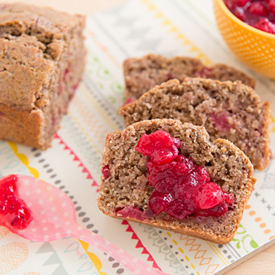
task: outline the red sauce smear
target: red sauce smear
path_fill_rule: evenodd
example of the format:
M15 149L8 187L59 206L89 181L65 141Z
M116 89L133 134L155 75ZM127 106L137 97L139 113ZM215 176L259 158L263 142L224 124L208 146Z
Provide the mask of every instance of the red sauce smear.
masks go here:
M7 227L12 226L20 230L24 229L28 226L32 219L31 210L26 206L25 202L18 197L18 192L16 184L18 180L18 175L11 175L0 179L0 224Z

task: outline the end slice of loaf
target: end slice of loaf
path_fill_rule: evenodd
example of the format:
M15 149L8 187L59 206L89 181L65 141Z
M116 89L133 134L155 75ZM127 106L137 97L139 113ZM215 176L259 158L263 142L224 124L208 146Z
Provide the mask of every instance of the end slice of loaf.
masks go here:
M143 219L129 217L125 217L129 220L201 238L222 244L230 242L237 230L243 215L244 207L249 198L256 180L253 177L253 166L243 152L227 140L219 139L209 142L209 136L204 127L196 126L187 123L183 124L177 120L157 120L143 121L129 126L121 132L110 133L107 137L105 146L102 157L102 167L105 171L105 176L102 176L98 201L98 207L105 214L117 218L126 218L119 216L118 211L122 209L140 209L144 215ZM180 149L180 153L192 159L196 165L199 165L205 168L213 181L220 185L223 190L234 194L234 207L225 214L219 217L196 217L191 215L182 220L172 218L164 212L158 215L146 216L149 210L148 203L149 199L154 189L149 183L147 178L148 174L146 165L148 158L135 150L138 141L143 134L151 134L158 130L166 131L174 137L179 139L183 143Z
M187 77L195 77L208 78L223 81L228 81L226 80L234 81L238 80L245 84L254 88L255 84L255 79L240 71L224 64L216 64L208 67L202 64L202 63L199 59L181 56L170 58L170 59L160 55L149 54L140 58L130 58L124 61L123 67L124 71L125 87L126 103L131 102L136 100L143 94L151 89L156 85L159 85L164 82L173 79L177 79L182 81Z
M262 102L260 98L253 89L239 82L230 82L232 81L221 82L216 80L197 78L187 78L181 83L177 80L170 80L144 94L140 99L121 108L120 112L123 116L127 126L134 123L144 120L168 118L169 119L178 119L184 123L186 122L205 127L210 136L210 140L214 140L218 138L228 139L243 151L250 159L255 169L262 170L268 166L270 156L269 143L269 132L268 127L270 118L269 115L269 102Z

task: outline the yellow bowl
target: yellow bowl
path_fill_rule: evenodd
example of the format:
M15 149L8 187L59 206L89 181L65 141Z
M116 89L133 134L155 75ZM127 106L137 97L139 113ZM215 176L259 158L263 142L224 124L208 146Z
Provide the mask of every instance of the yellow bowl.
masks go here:
M217 23L220 32L231 51L246 65L253 70L268 77L275 78L275 34L270 34L259 30L243 22L231 13L222 0L214 0L214 10Z

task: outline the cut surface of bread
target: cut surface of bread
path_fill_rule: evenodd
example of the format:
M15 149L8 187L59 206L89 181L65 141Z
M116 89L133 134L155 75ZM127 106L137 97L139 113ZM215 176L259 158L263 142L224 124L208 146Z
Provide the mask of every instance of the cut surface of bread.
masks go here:
M177 80L170 80L152 89L136 101L126 105L120 109L120 113L124 118L126 126L143 120L158 119L177 119L181 121L205 127L210 136L210 140L214 140L217 138L227 139L232 142L244 152L250 159L255 169L262 170L268 166L270 156L269 141L269 102L262 102L260 98L253 89L239 82L233 82L229 81L223 82L216 80L197 78L187 78L181 83Z
M169 58L159 55L150 54L139 58L130 58L124 61L123 67L124 71L125 86L126 104L137 99L143 94L153 88L153 87L171 79L177 79L182 81L187 77L196 77L216 79L216 80L225 81L229 80L234 81L238 80L247 85L253 87L255 86L255 79L240 71L230 66L223 64L215 64L209 67L202 64L200 60L195 58L180 56Z
M177 120L157 119L133 124L122 131L108 134L102 156L102 174L98 202L98 207L105 214L117 218L125 218L129 220L201 238L222 244L230 242L237 230L243 215L244 207L249 198L256 180L253 177L253 166L243 152L227 140L219 139L209 142L209 136L203 127L186 123L184 124ZM173 137L180 139L183 145L179 149L180 154L192 159L195 164L205 168L208 172L212 181L220 185L223 191L234 194L234 206L228 212L219 217L200 217L192 215L180 220L173 218L164 212L157 214L147 215L150 211L148 204L151 195L154 190L153 186L149 184L147 165L148 157L141 154L135 148L142 135L154 133L159 130L167 132ZM119 214L124 208L129 216ZM140 215L130 214L139 211Z

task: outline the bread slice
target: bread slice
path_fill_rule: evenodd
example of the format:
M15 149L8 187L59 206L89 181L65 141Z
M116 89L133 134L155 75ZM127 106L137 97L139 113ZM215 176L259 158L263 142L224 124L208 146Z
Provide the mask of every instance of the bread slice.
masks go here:
M216 64L208 67L203 65L199 59L181 56L182 57L174 57L170 59L160 55L149 54L140 58L130 58L124 61L123 67L124 71L125 87L126 103L134 101L140 97L143 94L151 89L156 85L159 85L164 82L173 79L177 79L182 81L187 77L195 77L208 78L223 81L229 80L234 81L238 80L245 84L254 88L255 84L255 79L232 67L222 64Z
M244 207L249 198L254 184L256 180L253 177L253 167L251 163L244 153L230 142L226 140L220 139L209 141L209 136L204 127L191 125L193 124L183 124L177 120L162 119L164 120L155 119L157 120L143 121L129 126L121 132L108 133L102 157L102 171L104 176L101 177L101 182L98 201L98 207L105 214L117 218L125 218L129 220L197 237L218 243L223 244L230 242L237 230L243 215ZM140 138L144 134L151 134L158 130L165 131L182 142L180 153L193 160L195 164L204 167L208 172L212 181L220 185L224 191L234 194L234 207L226 213L219 217L196 217L192 215L180 220L171 217L163 211L160 215L146 216L149 210L148 201L154 189L148 182L148 173L146 165L148 158L137 151L135 148ZM140 209L144 215L142 219L134 217L123 217L119 215L118 210L127 209Z
M177 119L183 122L192 123L196 125L204 126L209 134L212 141L218 138L228 139L243 151L250 159L255 169L263 170L268 165L270 156L269 143L269 102L262 102L260 98L252 88L237 82L226 81L222 82L216 80L197 78L187 78L181 83L177 80L170 80L144 94L140 99L121 108L120 111L124 118L126 126L144 120L168 118L171 119Z

